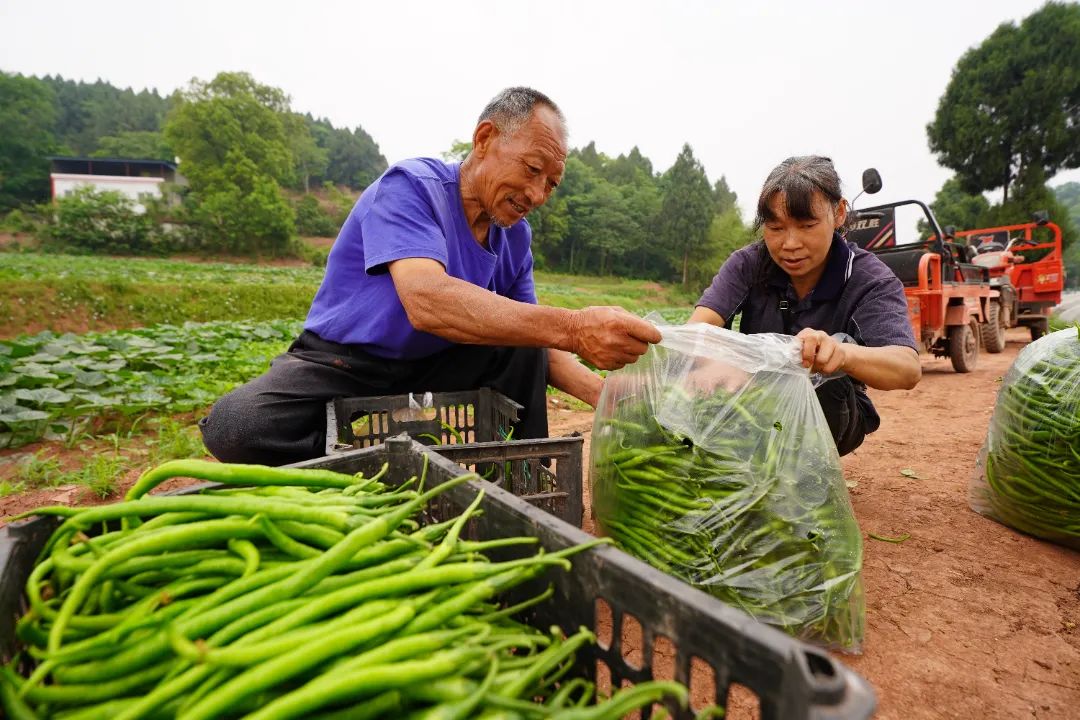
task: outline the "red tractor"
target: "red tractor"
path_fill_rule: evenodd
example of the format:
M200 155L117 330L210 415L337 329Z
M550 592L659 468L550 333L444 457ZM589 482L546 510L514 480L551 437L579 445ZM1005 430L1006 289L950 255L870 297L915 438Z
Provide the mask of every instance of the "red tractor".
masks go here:
M964 246L946 240L930 208L918 200L907 200L856 210L854 226L846 235L849 240L877 255L903 282L914 336L924 349L939 357L949 357L955 370L964 374L975 369L982 333L981 326L987 321L991 306L1000 293L991 287L988 269L969 262ZM896 244L896 209L904 206L916 206L935 235L930 240ZM876 170L870 169L863 174L863 191L874 193L881 188L881 180Z
M1032 341L1047 333L1049 318L1052 308L1061 302L1065 276L1062 252L1062 234L1059 225L1049 221L1045 212L1035 213L1035 221L1030 223L956 232L951 234L957 241L965 243L972 262L988 270L992 284L1000 295L988 308L987 323L981 327L983 345L991 353L1001 352L1005 346L1004 332L1007 327L1028 326ZM951 235L946 228L945 238Z

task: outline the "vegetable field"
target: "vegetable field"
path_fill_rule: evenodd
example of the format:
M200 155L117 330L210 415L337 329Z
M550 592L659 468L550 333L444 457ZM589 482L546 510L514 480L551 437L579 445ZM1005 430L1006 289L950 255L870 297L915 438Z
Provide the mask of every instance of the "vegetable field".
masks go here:
M0 447L15 447L41 439L70 439L80 434L102 429L110 421L132 421L146 413L178 413L206 407L227 390L263 371L272 357L284 350L300 328L299 321L275 321L271 322L189 323L180 326L162 325L151 328L79 335L46 333L0 342Z

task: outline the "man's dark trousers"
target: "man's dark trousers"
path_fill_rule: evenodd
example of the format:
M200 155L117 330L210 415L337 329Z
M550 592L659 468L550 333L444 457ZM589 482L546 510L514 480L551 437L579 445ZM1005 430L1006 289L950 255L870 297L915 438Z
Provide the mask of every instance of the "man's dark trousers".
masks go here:
M286 352L273 360L267 373L223 396L199 423L206 446L219 461L280 465L323 456L326 433L326 402L336 397L364 397L410 393L465 391L487 386L524 406L512 436L518 439L546 437L548 432L546 409L547 359L546 349L458 345L420 360L388 360L370 355L358 347L329 342L305 330Z

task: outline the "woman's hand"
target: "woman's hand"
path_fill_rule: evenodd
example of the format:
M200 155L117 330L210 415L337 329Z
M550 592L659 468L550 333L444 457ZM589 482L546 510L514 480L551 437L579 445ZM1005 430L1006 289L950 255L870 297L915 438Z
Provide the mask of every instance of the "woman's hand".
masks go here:
M845 344L838 341L826 332L808 328L799 332L795 337L802 340L802 365L807 368L813 373L828 375L844 369L848 358Z

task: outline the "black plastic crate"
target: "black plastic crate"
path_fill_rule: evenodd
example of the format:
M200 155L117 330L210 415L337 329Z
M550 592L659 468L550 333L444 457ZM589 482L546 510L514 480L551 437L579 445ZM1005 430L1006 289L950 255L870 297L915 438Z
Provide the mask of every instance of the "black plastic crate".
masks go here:
M611 641L580 650L576 673L591 680L606 676L613 687L651 679L654 651L661 636L671 648L674 679L690 684L691 662L706 664L712 671L715 702L725 706L730 684L739 683L757 695L762 720L859 720L870 717L877 702L868 682L821 650L794 639L612 547L604 545L573 556L571 572L552 571L516 592L517 599L535 595L551 582L555 596L530 610L522 619L543 630L556 623L569 634L584 625ZM538 537L543 548L553 551L589 541L591 536L500 488L474 481L448 490L429 514L439 520L449 511L461 511L484 489L483 514L471 523L466 533L474 539L526 535ZM0 528L0 659L7 662L15 647L14 624L23 607L23 589L36 555L57 523L55 518L44 518ZM426 457L428 486L461 474L463 468L404 437L374 447L299 463L293 467L320 467L339 471L375 473L388 461L387 482L400 483L422 471ZM627 626L640 628L641 643L636 649L622 643ZM680 720L694 717L691 710L676 713ZM505 548L505 555L524 552L522 548Z
M653 678L653 655L659 641L673 652L674 679L689 685L692 661L711 667L715 698L709 700L725 706L730 686L735 682L756 693L762 720L832 720L869 718L876 705L875 693L864 679L822 650L795 639L613 547L605 545L574 556L571 572L551 572L515 593L517 600L537 594L551 582L555 597L530 611L524 619L540 629L556 624L569 633L585 625L602 637L609 636L612 642L581 649L577 673L592 680L605 675L613 688ZM446 510L461 511L484 489L483 515L467 528L470 538L481 539L519 535L536 536L549 552L586 542L593 537L498 487L471 481L442 494L443 508L434 507L432 519L444 519ZM296 467L318 467L345 472L374 472L389 460L389 483L399 483L421 472L426 453L429 461L427 484L439 483L462 472L449 460L404 439L393 439L378 448L350 452L296 464ZM636 650L623 644L624 633L641 635L641 644ZM682 711L675 714L681 720L694 717L692 711Z
M367 447L382 443L388 438L404 433L425 445L442 445L505 440L522 406L489 387L468 391L431 393L431 407L415 411L411 403L424 404L425 394L345 398L337 398L327 403L326 454Z
M516 496L576 527L581 527L583 515L583 483L582 460L583 437L568 437L518 441L475 443L435 446L431 450L448 459L480 474L483 478Z

